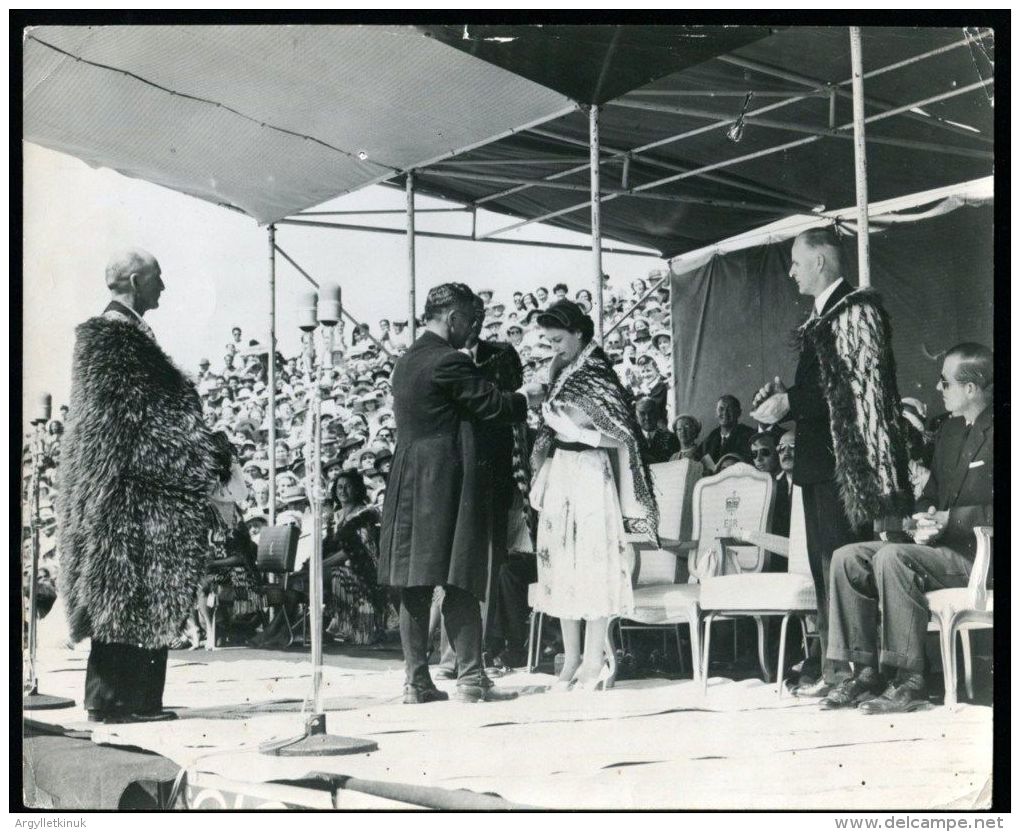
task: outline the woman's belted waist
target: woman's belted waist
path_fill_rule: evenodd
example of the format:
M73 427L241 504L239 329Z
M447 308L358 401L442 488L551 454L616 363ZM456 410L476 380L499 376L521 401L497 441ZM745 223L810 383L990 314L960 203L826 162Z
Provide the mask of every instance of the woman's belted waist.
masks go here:
M549 455L553 455L558 450L581 452L595 450L592 446L584 443L563 441L558 439L554 439L551 445Z

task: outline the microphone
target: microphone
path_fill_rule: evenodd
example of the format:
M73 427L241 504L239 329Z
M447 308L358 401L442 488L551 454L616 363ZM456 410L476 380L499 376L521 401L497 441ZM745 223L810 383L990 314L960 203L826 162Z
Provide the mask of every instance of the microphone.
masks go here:
M30 422L35 425L40 424L44 424L50 420L51 416L52 400L51 395L47 393L43 393L38 399L35 404Z

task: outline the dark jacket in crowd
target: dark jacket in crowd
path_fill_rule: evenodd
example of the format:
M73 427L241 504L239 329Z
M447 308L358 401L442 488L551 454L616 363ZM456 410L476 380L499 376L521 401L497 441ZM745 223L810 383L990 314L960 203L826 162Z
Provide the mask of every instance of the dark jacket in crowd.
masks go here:
M659 428L654 431L650 436L646 435L647 454L646 459L649 464L668 462L672 456L680 450L680 441L673 432Z
M487 381L471 359L437 335L427 330L396 363L392 378L393 403L397 441L383 512L379 570L380 583L397 587L430 586L452 584L484 600L488 566L488 542L491 492L476 433L478 423L505 424L526 420L527 400L519 394L503 392Z
M756 434L755 430L751 427L742 423L737 423L727 437L723 439L720 426L711 431L701 445L701 455L709 455L714 463L718 463L723 456L730 453L736 454L746 461L750 461L750 445Z

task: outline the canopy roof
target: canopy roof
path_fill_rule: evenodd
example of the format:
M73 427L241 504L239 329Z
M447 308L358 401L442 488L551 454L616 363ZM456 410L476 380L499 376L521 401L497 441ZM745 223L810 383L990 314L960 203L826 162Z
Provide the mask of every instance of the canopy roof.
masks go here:
M849 40L847 28L802 27L786 29L663 78L608 102L600 114L604 235L657 250L669 257L720 241L788 215L840 207L855 202ZM865 28L863 34L869 198L882 200L991 175L993 166L993 115L992 92L992 38L955 29ZM589 231L587 146L589 130L587 114L575 111L547 124L508 137L417 173L417 190L583 232ZM739 144L726 137L749 93L753 92ZM928 56L896 68L888 68L921 55Z
M675 256L792 214L854 202L849 45L846 28L797 27L774 32L757 27L615 26L461 26L408 27L340 26L176 26L40 27L27 31L24 47L24 139L208 200L239 208L265 224L373 183L403 184L403 171L416 170L416 190L520 218L588 232L588 117L581 105L601 103L603 235ZM953 29L868 28L863 37L870 197L880 200L985 176L992 171L991 33ZM751 91L739 144L726 136Z

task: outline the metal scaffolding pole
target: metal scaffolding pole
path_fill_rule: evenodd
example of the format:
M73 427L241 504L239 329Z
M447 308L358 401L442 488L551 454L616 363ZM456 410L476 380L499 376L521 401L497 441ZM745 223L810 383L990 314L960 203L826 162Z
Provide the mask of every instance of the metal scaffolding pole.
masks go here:
M414 172L408 171L406 176L407 214L407 240L409 292L408 290L409 316L408 323L411 342L416 339L417 332L416 305L415 243Z
M858 264L859 284L862 288L870 286L869 231L867 173L865 131L865 103L863 86L862 67L861 32L860 27L849 27L852 71L854 152L857 208L858 214Z
M599 110L594 103L589 110L590 172L592 259L594 286L593 294L596 306L596 335L601 345L603 337L603 294L600 207L601 203L600 192Z
M268 350L268 405L269 451L268 455L269 475L269 526L275 525L276 517L276 364L276 264L275 225L270 224L268 228L269 256L269 327Z

